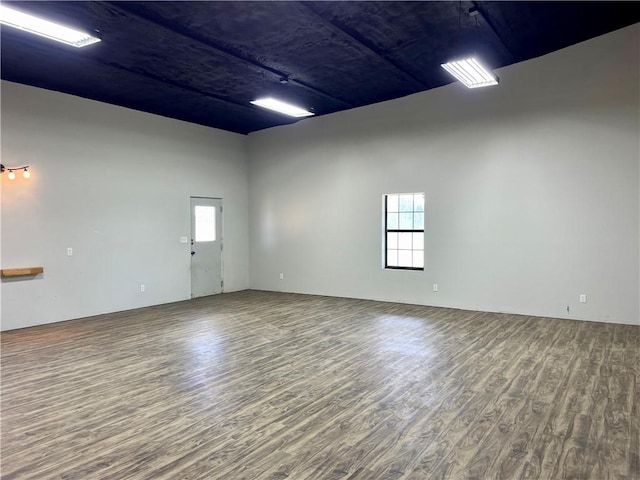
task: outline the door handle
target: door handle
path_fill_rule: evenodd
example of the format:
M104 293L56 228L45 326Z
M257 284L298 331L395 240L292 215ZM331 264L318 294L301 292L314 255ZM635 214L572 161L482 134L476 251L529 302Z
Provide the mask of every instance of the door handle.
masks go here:
M195 251L191 251L191 254L192 256L195 255L196 252Z

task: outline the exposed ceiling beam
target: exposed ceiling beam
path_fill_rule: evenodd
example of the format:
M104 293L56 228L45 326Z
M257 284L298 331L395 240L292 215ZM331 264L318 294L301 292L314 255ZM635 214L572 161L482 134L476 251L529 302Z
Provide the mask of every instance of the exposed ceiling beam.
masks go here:
M490 31L493 35L504 48L504 50L507 55L509 64L514 63L516 58L503 38L497 30L495 26L491 20L488 16L486 10L476 1L472 1L471 3L476 9L488 27Z
M80 57L84 61L92 64L111 68L125 72L128 74L133 75L157 82L206 97L256 113L256 108L250 105L228 99L224 97L164 79L150 73L132 69L116 63L103 61L92 56L83 56ZM57 57L63 56L68 58L72 58L77 62L79 57L75 53L66 48L60 48L57 44L53 44L48 48L55 48ZM16 39L15 41L24 45L32 51L35 47L31 44L27 44L24 40ZM47 53L45 49L40 47L46 56ZM259 112L263 114L269 112Z
M116 4L109 2L105 2L112 8L126 15L132 16L141 21L157 26L188 39L194 42L216 51L216 53L228 59L249 64L258 69L271 74L278 80L282 78L286 78L290 84L293 84L322 97L350 108L355 107L351 103L323 91L304 82L291 77L286 73L272 68L262 64L256 60L241 54L223 46L204 38L193 32L181 26L172 24L163 20L151 19L131 9L126 2L119 2Z
M318 12L311 3L305 1L297 2L310 11L326 25L343 36L348 38L353 42L364 48L400 72L409 79L421 90L429 88L423 81L416 77L405 68L399 64L389 56L376 47L374 43L371 42L354 30L343 24L334 20L328 19Z
M256 111L255 107L223 97L219 95L205 91L157 76L151 73L145 71L135 70L117 63L110 62L106 62L93 58L92 60L103 65L126 72L130 74L135 75L171 86L183 90L216 100L222 102L242 108L246 110Z

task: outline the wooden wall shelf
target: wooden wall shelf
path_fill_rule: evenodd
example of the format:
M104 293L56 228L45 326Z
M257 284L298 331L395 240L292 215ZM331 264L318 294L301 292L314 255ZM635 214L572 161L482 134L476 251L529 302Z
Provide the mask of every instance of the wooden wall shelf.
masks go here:
M44 272L44 268L40 266L30 267L12 268L0 269L0 276L4 277L23 276L40 274Z

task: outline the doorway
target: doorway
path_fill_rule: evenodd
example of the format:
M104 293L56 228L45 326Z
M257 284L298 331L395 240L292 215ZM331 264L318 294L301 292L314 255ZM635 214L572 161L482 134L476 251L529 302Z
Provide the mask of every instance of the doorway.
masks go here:
M222 228L222 199L215 198L191 197L191 297L193 298L221 293L223 289L223 272L222 253L223 249Z

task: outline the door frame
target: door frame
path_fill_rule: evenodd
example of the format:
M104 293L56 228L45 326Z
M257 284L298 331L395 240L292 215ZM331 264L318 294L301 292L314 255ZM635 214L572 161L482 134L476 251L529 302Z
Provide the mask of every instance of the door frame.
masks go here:
M191 203L193 199L215 200L219 200L220 204L220 214L218 222L220 226L220 269L221 289L220 294L225 293L224 276L225 271L224 266L224 220L224 199L220 196L213 196L191 195L189 198L189 240L190 238L189 247L189 252L192 252L193 240L193 213L191 210ZM193 290L191 268L191 256L190 254L189 265L190 298L193 299Z

